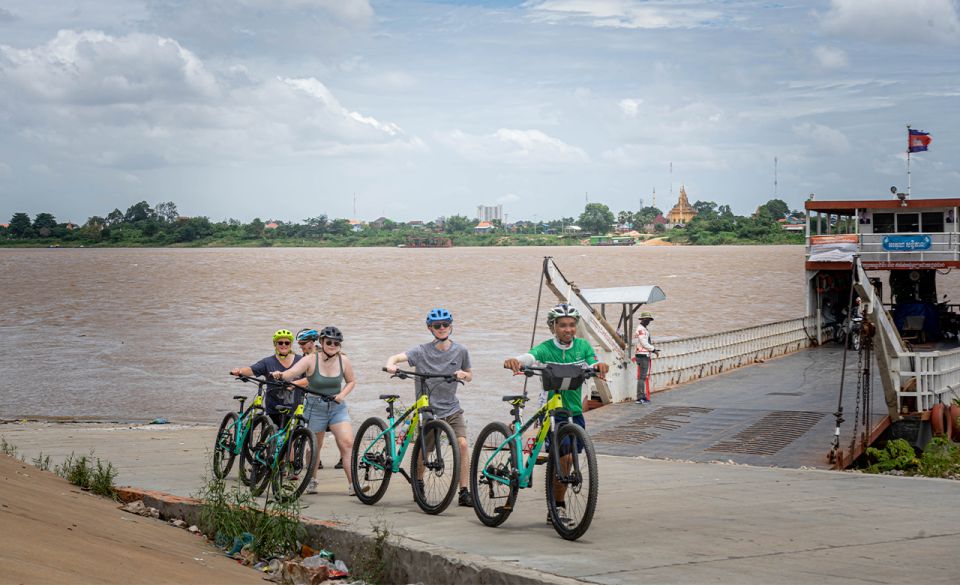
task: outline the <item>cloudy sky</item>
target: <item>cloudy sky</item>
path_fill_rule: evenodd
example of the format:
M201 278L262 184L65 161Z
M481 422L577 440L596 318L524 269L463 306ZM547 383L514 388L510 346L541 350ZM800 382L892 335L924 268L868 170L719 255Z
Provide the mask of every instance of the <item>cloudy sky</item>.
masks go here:
M596 0L402 0L60 0L0 0L0 222L17 212L52 212L58 219L79 222L137 202L174 201L186 215L297 220L325 213L332 217L427 219L459 213L474 216L477 205L502 203L510 221L578 215L586 201L606 203L615 211L652 203L670 208L671 174L674 194L684 183L691 200L714 200L745 214L774 195L774 157L779 158L779 197L800 208L805 197L887 197L890 185L905 187L905 124L932 133L931 151L913 156L913 194L960 196L960 7L957 0L686 1Z

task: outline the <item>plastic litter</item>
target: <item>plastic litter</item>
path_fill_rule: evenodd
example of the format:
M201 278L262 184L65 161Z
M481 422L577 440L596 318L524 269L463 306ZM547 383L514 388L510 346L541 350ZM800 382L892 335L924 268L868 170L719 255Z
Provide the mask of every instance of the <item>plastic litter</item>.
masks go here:
M318 569L325 566L328 569L335 569L335 564L331 561L320 554L304 559L300 564L305 568L310 569Z
M228 556L233 556L241 552L244 546L252 544L254 541L254 536L248 532L244 532L234 538L232 549L228 552Z

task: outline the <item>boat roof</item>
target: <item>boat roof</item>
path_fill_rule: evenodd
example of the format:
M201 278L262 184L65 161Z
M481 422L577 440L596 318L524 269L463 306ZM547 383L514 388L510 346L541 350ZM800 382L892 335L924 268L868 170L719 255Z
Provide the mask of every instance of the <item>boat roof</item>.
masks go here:
M884 209L914 209L956 207L960 206L960 198L909 198L905 201L906 205L902 205L900 200L893 197L887 199L863 200L814 200L805 202L805 209L809 211L827 211L837 213L853 214L855 210Z
M591 304L647 304L666 300L666 295L659 286L652 285L648 286L639 286L585 289L581 289L580 294Z

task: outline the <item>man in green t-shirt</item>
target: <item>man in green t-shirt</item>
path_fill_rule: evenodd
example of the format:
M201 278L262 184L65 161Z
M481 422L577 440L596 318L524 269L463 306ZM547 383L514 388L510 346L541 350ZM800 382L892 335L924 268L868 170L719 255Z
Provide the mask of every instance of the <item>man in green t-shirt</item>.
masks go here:
M504 367L516 373L524 366L532 366L536 364L578 364L584 366L592 366L597 370L599 377L604 378L609 369L608 365L599 361L591 345L584 339L576 337L576 330L580 317L577 309L563 302L550 310L547 316L547 324L554 336L534 347L527 353L505 360ZM585 428L582 405L581 386L560 391L564 409L570 412L572 422ZM554 492L557 496L556 506L562 512L565 507L564 496L567 487L554 479ZM572 463L572 454L561 457L561 466L567 470ZM567 417L557 417L556 422L566 421Z

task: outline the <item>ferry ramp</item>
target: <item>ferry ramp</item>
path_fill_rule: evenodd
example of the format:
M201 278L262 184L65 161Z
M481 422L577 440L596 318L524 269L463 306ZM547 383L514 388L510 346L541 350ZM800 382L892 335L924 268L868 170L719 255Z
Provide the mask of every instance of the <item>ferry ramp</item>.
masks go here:
M749 366L654 393L650 404L639 405L632 402L613 404L586 413L587 427L600 454L703 462L730 462L749 465L797 468L803 467L826 469L831 467L828 457L833 440L843 353L842 346L830 344L800 351L765 363ZM851 350L848 354L843 404L844 421L840 428L841 448L850 451L855 415L864 411L863 405L857 406L857 353ZM870 398L870 428L874 430L887 414L882 388L873 363Z

